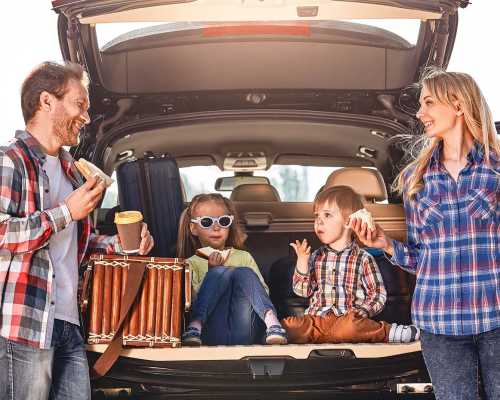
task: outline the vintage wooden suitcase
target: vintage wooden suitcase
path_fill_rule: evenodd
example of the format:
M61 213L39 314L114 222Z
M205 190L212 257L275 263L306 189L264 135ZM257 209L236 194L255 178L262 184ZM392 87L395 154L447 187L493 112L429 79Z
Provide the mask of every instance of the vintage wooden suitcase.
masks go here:
M116 255L95 255L91 257L84 279L82 299L83 315L87 315L88 344L110 343L120 327L123 346L161 347L180 347L184 311L189 309L191 293L191 277L189 268L183 259Z

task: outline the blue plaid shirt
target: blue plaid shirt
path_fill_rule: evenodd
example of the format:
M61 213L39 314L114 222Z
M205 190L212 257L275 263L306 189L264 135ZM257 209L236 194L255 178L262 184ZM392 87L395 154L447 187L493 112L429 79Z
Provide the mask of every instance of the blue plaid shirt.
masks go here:
M419 191L413 200L408 200L406 196L404 205L408 229L408 244L394 241L394 254L390 261L418 276L412 303L412 317L415 324L424 330L435 334L458 335L477 334L495 329L500 326L500 185L500 171L499 154L490 152L490 167L485 163L483 146L476 142L467 157L469 162L460 173L456 182L448 173L440 161L441 146L436 147L423 176L424 187Z

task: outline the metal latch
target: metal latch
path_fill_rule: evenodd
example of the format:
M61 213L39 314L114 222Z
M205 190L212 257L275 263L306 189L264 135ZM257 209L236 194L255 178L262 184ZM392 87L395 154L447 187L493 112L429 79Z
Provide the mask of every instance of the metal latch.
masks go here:
M253 379L264 378L269 378L282 375L286 364L286 360L282 358L248 358L249 365L252 375Z
M401 384L397 384L397 393L400 394L418 394L433 393L433 387L431 383L405 383Z

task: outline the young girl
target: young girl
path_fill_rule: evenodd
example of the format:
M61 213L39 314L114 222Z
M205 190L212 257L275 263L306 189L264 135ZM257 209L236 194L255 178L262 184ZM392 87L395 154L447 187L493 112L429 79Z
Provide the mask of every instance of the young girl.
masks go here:
M266 327L265 340L266 344L287 344L286 333L280 324L274 307L268 296L268 289L252 256L242 249L245 237L238 224L234 207L229 200L218 194L201 194L194 197L189 206L181 216L178 241L178 257L187 258L193 273L192 285L196 297L191 313L189 326L183 336L183 345L200 346L202 342L208 345L237 345L258 343L263 330L262 320ZM213 252L207 260L194 254L198 248L208 246L218 250L231 249L227 260L223 260L220 252Z

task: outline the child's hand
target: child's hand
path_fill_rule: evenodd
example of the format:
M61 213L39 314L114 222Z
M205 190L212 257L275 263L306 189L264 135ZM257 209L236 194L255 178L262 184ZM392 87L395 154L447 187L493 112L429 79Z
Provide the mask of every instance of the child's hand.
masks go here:
M298 258L309 258L309 257L311 253L311 248L308 244L307 239L305 239L301 242L298 240L295 241L295 243L290 243L290 246L293 247L296 253Z
M215 251L211 253L208 259L208 266L209 268L223 265L224 261L224 260L221 253L219 251Z
M361 309L353 309L352 312L354 315L356 317L360 319L368 318L368 314L363 310Z
M308 263L311 252L311 248L308 244L307 240L305 239L301 242L298 240L296 240L295 243L290 243L290 245L295 251L297 255L297 263L296 267L298 271L304 274L308 274Z

